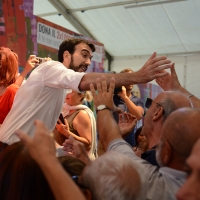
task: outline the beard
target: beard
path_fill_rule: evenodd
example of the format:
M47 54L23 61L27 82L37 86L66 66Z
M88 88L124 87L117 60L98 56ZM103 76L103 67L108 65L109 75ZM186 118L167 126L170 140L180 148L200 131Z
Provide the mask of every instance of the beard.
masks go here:
M71 69L75 71L76 72L84 72L88 69L87 68L87 66L86 66L82 64L81 64L77 66L75 66L73 56L71 56L71 61L69 65L69 69ZM86 70L84 71L82 69L83 66L86 68Z

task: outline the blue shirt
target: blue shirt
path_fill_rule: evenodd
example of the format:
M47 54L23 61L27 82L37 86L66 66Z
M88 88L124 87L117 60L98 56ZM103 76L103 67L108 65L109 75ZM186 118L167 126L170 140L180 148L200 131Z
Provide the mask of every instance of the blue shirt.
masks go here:
M121 108L123 112L125 112L130 113L125 102L124 101L120 96L116 95L114 95L113 98L114 103L117 107ZM129 143L132 146L136 145L135 144L135 139L134 134L137 129L138 128L142 126L142 120L139 120L137 123L136 127L135 128L129 135L125 137L125 141ZM139 98L132 93L131 92L132 96L131 95L130 100L137 106L141 106L144 110L144 104L143 100ZM119 121L119 114L115 113L114 112L114 117L117 122Z

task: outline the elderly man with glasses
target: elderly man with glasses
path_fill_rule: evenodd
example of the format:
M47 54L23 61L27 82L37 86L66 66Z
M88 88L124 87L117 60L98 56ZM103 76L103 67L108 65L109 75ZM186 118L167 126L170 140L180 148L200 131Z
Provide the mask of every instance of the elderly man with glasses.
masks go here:
M148 151L145 152L141 154L141 157L149 162L154 165L159 166L156 159L156 147L160 139L161 133L162 128L165 121L170 114L171 113L176 110L183 107L193 107L193 106L189 98L185 95L177 91L166 91L161 93L153 100L149 98L148 97L144 107L148 108L145 115L144 121L144 125L142 129L142 134L146 136L148 140Z

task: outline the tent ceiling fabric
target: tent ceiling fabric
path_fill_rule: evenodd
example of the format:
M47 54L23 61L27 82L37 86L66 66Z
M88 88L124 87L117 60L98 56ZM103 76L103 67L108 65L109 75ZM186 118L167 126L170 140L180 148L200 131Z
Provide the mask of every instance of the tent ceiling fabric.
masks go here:
M89 0L85 1L75 0L55 0L66 7L66 15L72 14L94 38L105 45L105 48L108 53L115 58L119 58L149 55L155 51L159 54L169 55L174 54L191 54L200 53L200 0L179 0L176 2L171 3L165 2L168 0L138 0L137 3L130 4L131 1L103 0ZM57 10L50 2L53 0L34 0L34 14L68 29L81 33L69 22L63 16L59 16L60 10ZM89 8L92 8L84 11L76 11L75 9ZM156 5L151 5L145 6L146 3L156 3ZM132 5L136 7L128 8Z

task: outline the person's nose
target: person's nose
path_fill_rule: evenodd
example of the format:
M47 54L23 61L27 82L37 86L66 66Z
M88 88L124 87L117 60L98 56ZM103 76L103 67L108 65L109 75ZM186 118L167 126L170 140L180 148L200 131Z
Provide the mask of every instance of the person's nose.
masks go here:
M85 62L85 63L88 67L91 63L91 59L89 57Z

